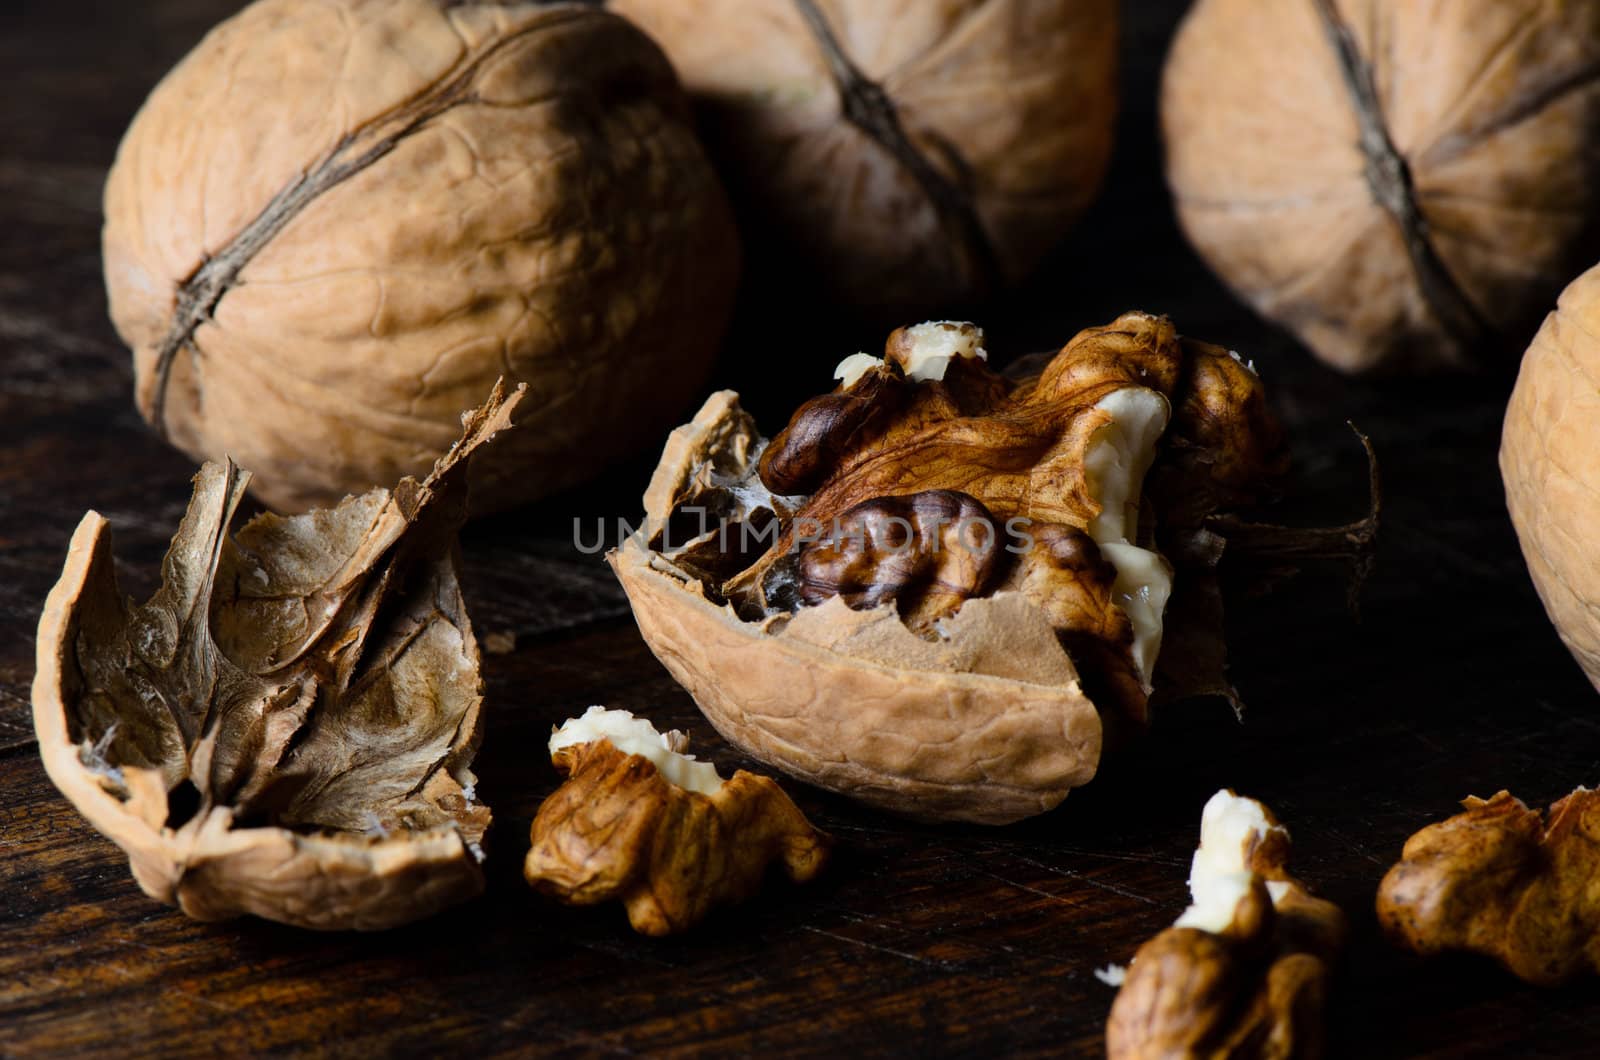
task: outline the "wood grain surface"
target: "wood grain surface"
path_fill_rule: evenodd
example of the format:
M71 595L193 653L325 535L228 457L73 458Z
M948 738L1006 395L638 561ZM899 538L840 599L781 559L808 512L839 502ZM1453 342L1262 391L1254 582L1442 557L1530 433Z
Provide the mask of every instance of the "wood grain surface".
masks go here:
M1251 708L1241 725L1221 702L1169 707L1146 742L1106 763L1100 778L1051 815L1006 829L914 826L789 783L797 802L840 841L836 865L809 888L779 886L678 941L635 938L619 908L568 911L533 896L518 874L532 813L558 780L542 747L550 725L596 702L648 711L730 766L739 765L644 647L602 562L571 547L572 520L636 515L648 457L575 494L473 526L465 539L469 596L479 633L514 633L515 650L487 657L487 734L478 762L481 796L494 810L487 895L431 921L379 935L316 935L257 921L201 925L142 896L117 848L94 833L45 778L28 718L35 624L76 520L91 506L110 518L127 587L145 593L187 496L192 464L157 441L133 412L129 358L108 324L99 268L99 190L122 129L160 75L236 4L223 0L11 1L0 17L0 1055L114 1056L297 1053L1097 1055L1112 994L1091 970L1126 958L1185 906L1187 866L1204 798L1224 784L1267 801L1292 828L1300 874L1350 913L1356 933L1330 1012L1336 1056L1600 1055L1600 983L1540 993L1471 958L1418 962L1384 944L1371 911L1377 882L1411 831L1451 813L1459 797L1507 788L1538 804L1600 778L1600 702L1562 649L1533 595L1505 514L1494 457L1509 375L1449 382L1352 383L1333 375L1229 298L1180 240L1160 178L1153 101L1158 66L1183 3L1128 3L1126 98L1118 160L1103 200L1036 281L981 316L1000 356L1052 347L1131 306L1171 314L1186 333L1233 345L1260 365L1297 440L1297 520L1343 519L1362 510L1365 467L1346 420L1370 433L1384 462L1388 500L1381 552L1359 625L1349 619L1338 578L1313 576L1232 609L1236 678ZM749 300L716 382L752 391L768 421L822 384L838 356L881 341L809 302L786 306L817 324L804 348L759 326L775 295Z

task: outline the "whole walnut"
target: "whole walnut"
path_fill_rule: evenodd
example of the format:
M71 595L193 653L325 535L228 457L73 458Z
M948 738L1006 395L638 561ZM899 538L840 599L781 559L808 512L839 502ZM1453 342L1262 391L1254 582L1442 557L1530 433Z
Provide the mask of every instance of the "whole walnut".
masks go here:
M195 458L231 457L255 471L255 492L275 507L296 510L425 471L459 434L461 412L482 402L499 376L530 386L515 430L473 469L475 509L508 507L582 479L663 430L698 388L721 340L737 278L738 248L726 199L693 133L689 108L665 56L626 21L587 6L452 0L260 0L218 27L156 88L125 136L106 188L105 267L114 323L134 351L138 408L161 433Z
M1435 369L1476 363L1521 348L1555 293L1594 257L1600 169L1600 3L1529 0L1283 0L1198 0L1180 29L1166 68L1161 103L1168 175L1182 227L1213 270L1256 310L1293 332L1324 361L1345 371Z
M1600 570L1592 540L1600 518L1600 365L1600 274L1600 267L1581 275L1565 291L1525 355L1505 420L1499 459L1509 508L1531 576L1549 615L1563 640L1595 686L1600 690Z
M708 142L743 211L747 240L756 248L755 231L774 233L777 248L761 244L789 280L793 253L842 300L884 320L942 312L1023 276L1056 244L1095 197L1110 157L1117 104L1117 5L1115 0L612 0L610 7L641 25L662 44L704 112Z

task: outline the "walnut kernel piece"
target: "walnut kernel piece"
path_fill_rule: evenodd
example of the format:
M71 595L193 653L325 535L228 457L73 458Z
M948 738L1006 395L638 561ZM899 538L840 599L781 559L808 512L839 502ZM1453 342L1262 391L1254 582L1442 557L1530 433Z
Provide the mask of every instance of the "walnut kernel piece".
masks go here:
M688 738L680 732L658 733L647 719L597 706L555 730L550 742L552 761L569 779L541 805L531 829L523 875L534 888L570 905L587 905L620 899L635 930L648 936L686 932L717 906L739 902L756 894L770 866L776 862L794 882L809 882L824 868L831 840L812 826L772 779L741 771L724 781L714 767L684 754Z
M1156 456L1157 447L1170 421L1170 407L1164 395L1144 387L1115 390L1094 406L1109 419L1083 456L1090 494L1099 505L1099 513L1090 520L1085 530L1117 572L1112 591L1117 606L1128 616L1134 633L1132 657L1146 692L1151 691L1156 658L1160 651L1164 611L1172 590L1173 571L1157 550L1138 546L1140 513L1146 477Z
M1264 410L1259 378L1235 358L1179 338L1168 320L1129 312L1108 327L1084 331L1044 366L1037 377L1013 383L987 368L982 331L969 323L937 322L899 329L889 337L883 362L843 372L854 380L803 405L761 455L760 478L775 493L809 492L767 555L722 585L723 594L749 612L793 609L791 550L808 551L805 527L832 527L834 537L865 508L891 497L966 495L965 507L986 517L1003 568L1019 553L1005 586L1026 591L1038 585L1038 537L1057 541L1065 530L1083 530L1096 545L1094 562L1107 561L1116 572L1110 594L1132 633L1094 646L1093 657L1117 656L1109 674L1091 673L1097 695L1109 694L1130 718L1144 721L1175 572L1156 546L1159 524L1145 518L1146 481L1163 451L1190 473L1166 473L1160 499L1174 508L1165 530L1180 545L1188 519L1196 531L1222 498L1236 500L1275 477L1282 436ZM871 607L895 597L892 575L881 587L852 585L851 607ZM933 627L919 596L901 603L901 616L922 633ZM1076 611L1052 616L1064 638L1087 635ZM1076 578L1082 563L1052 566L1053 582ZM1056 586L1033 602L1043 605L1069 597ZM817 593L802 583L800 599L815 604ZM928 534L929 561L941 538Z
M1002 552L992 515L968 494L935 489L905 497L887 497L866 501L840 514L831 533L818 542L802 544L798 557L798 589L802 604L814 606L838 595L853 609L868 610L894 601L907 626L918 631L932 629L938 621L953 615L964 602L987 591Z
M1193 903L1170 928L1143 944L1127 969L1107 975L1122 982L1107 1025L1107 1053L1112 1060L1182 1056L1288 1058L1320 1055L1324 1004L1331 963L1344 942L1345 918L1334 904L1313 897L1286 871L1290 836L1264 805L1224 789L1208 800L1189 881Z
M1580 787L1540 814L1503 790L1490 799L1464 799L1465 812L1420 830L1406 842L1401 860L1386 875L1377 894L1377 915L1391 939L1417 952L1469 951L1493 957L1517 977L1534 985L1551 986L1600 970L1600 898L1596 897L1595 880L1600 877L1600 793Z

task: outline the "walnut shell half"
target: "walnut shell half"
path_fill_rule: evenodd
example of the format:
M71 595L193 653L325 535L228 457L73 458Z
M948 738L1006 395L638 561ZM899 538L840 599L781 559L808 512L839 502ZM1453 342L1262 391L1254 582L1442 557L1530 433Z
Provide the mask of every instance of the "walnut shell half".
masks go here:
M731 607L708 601L699 582L632 536L609 555L646 642L722 735L755 758L803 780L909 816L1002 824L1047 811L1095 775L1102 747L1102 723L1044 614L1015 593L969 601L947 626L949 638L936 645L909 632L891 604L869 611L852 611L839 596L783 625L744 622Z
M92 511L82 520L40 621L33 709L43 763L51 779L95 827L127 851L134 876L146 893L205 921L249 914L317 929L383 929L423 917L482 890L480 842L491 815L474 797L470 762L479 741L480 659L458 583L456 532L466 516L467 457L508 424L520 390L508 401L499 388L428 479L349 498L335 509L291 517L263 515L228 533L249 477L232 464L207 464L196 477L194 496L164 561L162 586L148 602L137 606L117 588L107 521Z
M477 405L499 376L529 385L516 433L473 468L477 509L507 508L579 481L660 436L692 401L720 344L738 278L738 243L727 201L693 130L689 105L663 53L626 21L586 5L478 0L258 0L218 27L156 87L127 132L105 186L104 262L112 319L133 353L138 409L169 441L198 460L232 457L253 471L252 491L278 510L298 511L426 471L457 437L460 413Z

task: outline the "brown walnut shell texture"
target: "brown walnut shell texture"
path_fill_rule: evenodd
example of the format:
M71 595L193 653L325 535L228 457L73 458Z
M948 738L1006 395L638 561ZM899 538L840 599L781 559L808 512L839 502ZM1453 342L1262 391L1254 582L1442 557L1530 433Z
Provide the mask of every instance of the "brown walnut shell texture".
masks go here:
M1102 747L1102 724L1044 615L1014 594L970 601L951 622L949 644L932 646L908 630L890 606L870 612L851 611L840 598L804 612L775 634L706 599L702 586L649 552L639 538L630 538L609 556L647 643L721 734L755 758L800 779L898 813L925 819L1002 824L1047 811L1094 776Z
M1600 878L1600 793L1580 788L1552 805L1544 816L1503 790L1490 799L1467 798L1464 812L1421 830L1406 841L1401 859L1382 880L1377 900L1378 918L1392 939L1418 952L1469 951L1493 957L1520 979L1536 985L1556 985L1582 975L1600 973L1600 898L1595 881Z
M255 472L253 492L280 510L298 511L426 471L457 436L459 418L502 376L529 385L516 433L473 470L477 510L508 507L580 480L664 432L695 394L718 348L738 274L737 240L723 192L694 135L688 103L661 51L625 21L585 5L441 0L260 0L215 29L155 90L128 130L107 183L104 255L113 322L134 352L138 406L145 419L196 460L232 457Z
M95 827L127 852L134 876L146 893L204 921L249 914L316 929L379 929L417 920L481 891L480 844L491 814L474 796L470 763L480 738L479 654L459 588L456 532L466 517L469 456L507 426L521 391L508 398L498 387L430 477L348 499L336 508L288 517L265 514L228 533L249 478L233 464L207 464L196 477L194 497L162 565L163 585L147 603L136 606L117 587L107 520L90 511L74 535L64 571L41 616L32 709L44 765L51 779Z
M1561 296L1556 312L1549 316L1524 357L1505 420L1499 459L1509 508L1532 579L1559 634L1595 687L1600 690L1600 570L1594 538L1600 523L1600 268L1581 275Z
M1600 157L1600 3L1517 0L1200 0L1186 17L1169 58L1161 96L1168 176L1185 232L1216 273L1256 310L1292 331L1324 361L1345 371L1436 369L1521 345L1556 291L1594 259Z
M1025 276L1078 219L1098 192L1112 149L1117 102L1117 4L1112 0L614 0L607 6L635 21L661 43L705 113L708 144L748 218L746 233L767 225L845 302L892 320L943 311Z
M608 739L560 749L552 759L568 780L541 805L530 831L531 848L525 859L524 876L536 889L574 906L621 900L633 928L642 934L659 936L687 931L717 906L748 900L758 891L770 867L776 864L796 884L813 880L824 868L831 845L772 779L739 770L711 796L682 788L665 778L646 757L620 752Z

